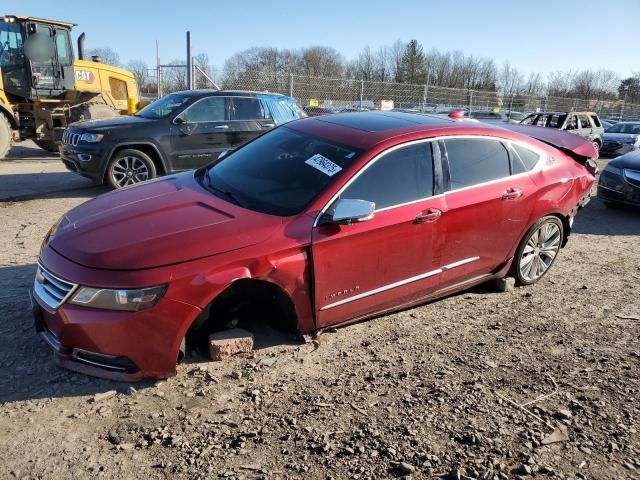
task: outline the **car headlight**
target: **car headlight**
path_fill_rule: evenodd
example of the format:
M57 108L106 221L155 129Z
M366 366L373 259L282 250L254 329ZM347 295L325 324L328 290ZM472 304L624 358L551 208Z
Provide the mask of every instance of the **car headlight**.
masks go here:
M80 136L80 141L90 143L96 143L101 142L105 135L101 134L91 133L85 133Z
M88 307L112 310L137 311L150 308L156 304L166 291L167 285L161 285L139 289L111 289L87 287L80 287L69 302L71 303Z

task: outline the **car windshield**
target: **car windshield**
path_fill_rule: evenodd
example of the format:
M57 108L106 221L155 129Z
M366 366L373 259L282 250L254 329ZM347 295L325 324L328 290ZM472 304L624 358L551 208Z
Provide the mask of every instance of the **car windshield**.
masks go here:
M165 117L174 112L188 101L191 97L190 95L182 93L172 93L157 100L148 105L135 114L137 116L150 119L157 119Z
M606 130L607 133L617 133L636 134L640 134L640 123L620 123L613 125Z
M287 216L298 214L332 182L361 154L361 150L340 145L307 135L285 127L279 127L263 135L214 164L196 171L196 178L202 186L214 194L231 202L252 210L274 215Z

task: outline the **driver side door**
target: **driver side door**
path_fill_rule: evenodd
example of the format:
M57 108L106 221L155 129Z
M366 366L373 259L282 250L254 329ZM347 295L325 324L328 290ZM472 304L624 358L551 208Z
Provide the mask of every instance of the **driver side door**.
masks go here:
M376 203L374 217L368 221L346 225L327 223L316 226L312 233L312 249L317 327L323 327L340 323L399 305L424 296L437 288L440 280L440 258L443 242L440 232L440 218L445 208L442 196L434 196L434 178L439 177L434 171L434 158L430 142L418 142L393 148L370 161L343 189L328 211L329 215L338 198L364 200ZM437 158L435 172L440 171Z
M185 170L197 168L216 160L221 152L229 147L231 141L228 97L218 96L211 96L200 99L188 107L175 118L171 125L171 144L172 148L171 157L172 166L174 170Z

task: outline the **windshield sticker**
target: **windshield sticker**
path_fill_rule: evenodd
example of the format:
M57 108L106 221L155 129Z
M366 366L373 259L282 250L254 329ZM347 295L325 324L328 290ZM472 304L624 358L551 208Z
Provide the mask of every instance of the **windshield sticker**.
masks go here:
M327 158L319 154L316 154L305 161L305 163L320 171L329 176L332 176L342 170L342 168Z

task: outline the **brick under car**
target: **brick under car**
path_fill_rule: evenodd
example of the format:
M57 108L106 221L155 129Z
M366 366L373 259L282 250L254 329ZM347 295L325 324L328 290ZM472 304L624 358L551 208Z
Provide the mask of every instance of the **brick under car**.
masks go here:
M69 211L53 226L42 245L33 295L36 324L62 366L94 375L125 380L167 377L176 374L176 363L187 345L206 343L209 334L257 317L308 335L336 326L425 302L511 273L522 286L535 283L547 273L568 238L575 213L587 202L597 169L591 159L597 155L590 141L557 130L511 125L508 129L426 115L394 112L366 112L323 116L295 121L267 132L217 162L195 171L173 175L102 195Z

